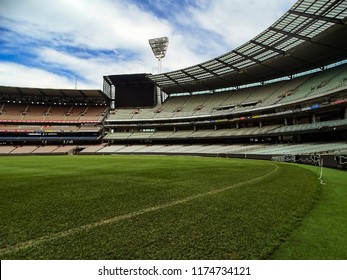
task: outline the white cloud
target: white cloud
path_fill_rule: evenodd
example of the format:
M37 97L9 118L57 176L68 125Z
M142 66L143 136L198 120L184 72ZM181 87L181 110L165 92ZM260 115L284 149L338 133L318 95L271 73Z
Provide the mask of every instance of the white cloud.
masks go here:
M85 46L96 49L111 49L118 48L137 49L141 48L149 37L163 34L171 33L171 28L168 22L154 17L148 13L140 10L137 6L126 1L116 1L104 0L100 1L84 0L62 0L58 1L54 0L46 0L44 3L40 0L26 0L25 2L16 0L7 0L4 5L1 14L5 17L9 17L16 22L16 26L7 26L22 34L23 33L42 40L60 40L59 44L65 44ZM7 24L13 24L12 20ZM160 32L158 32L158 26L160 26Z
M32 87L45 88L59 88L74 89L74 79L71 80L63 76L60 76L44 70L36 68L26 66L19 64L7 62L0 62L0 84L6 86Z
M69 87L74 86L74 73L79 77L79 86L83 87L102 88L102 75L151 72L156 74L157 64L148 43L149 38L168 36L170 41L167 54L163 61L163 71L170 71L200 63L229 51L250 39L266 28L293 4L294 0L265 0L261 1L249 0L196 0L194 5L186 5L194 1L183 0L174 2L151 1L153 5L160 5L159 10L171 9L165 17L159 16L135 2L123 0L114 1L110 0L47 0L43 2L39 0L3 0L0 8L1 26L22 36L6 36L6 47L7 58L12 44L13 53L23 51L22 57L30 57L27 61L23 59L23 65L19 64L18 59L13 63L0 63L4 74L0 76L0 84L28 86L45 87ZM0 48L0 62L2 60ZM11 71L7 75L6 70ZM87 55L83 55L84 50Z
M104 75L117 74L132 72L145 72L135 63L137 62L132 61L123 65L118 64L108 57L106 56L102 56L87 58L83 58L77 57L72 54L65 52L57 51L53 49L48 48L44 48L39 50L39 56L41 60L54 69L54 68L61 69L65 69L69 72L74 73L78 76L78 80L83 80L90 81L89 83L98 88L102 88L102 78Z
M264 0L260 1L254 0L217 0L211 1L205 0L201 0L198 7L191 7L183 17L181 15L181 21L187 21L184 23L198 26L218 35L224 42L219 43L227 47L226 51L232 50L251 39L267 28L286 12L295 1L293 0Z

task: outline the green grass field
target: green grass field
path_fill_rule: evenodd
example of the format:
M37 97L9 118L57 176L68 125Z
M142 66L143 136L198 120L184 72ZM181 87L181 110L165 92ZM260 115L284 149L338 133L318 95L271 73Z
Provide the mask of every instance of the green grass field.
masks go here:
M265 259L269 258L282 259L343 259L347 257L346 225L340 222L346 218L346 172L331 170L325 171L327 185L321 186L317 179L317 168L263 161L192 157L140 156L27 156L23 157L0 157L0 188L1 196L0 259ZM334 230L330 237L325 231Z

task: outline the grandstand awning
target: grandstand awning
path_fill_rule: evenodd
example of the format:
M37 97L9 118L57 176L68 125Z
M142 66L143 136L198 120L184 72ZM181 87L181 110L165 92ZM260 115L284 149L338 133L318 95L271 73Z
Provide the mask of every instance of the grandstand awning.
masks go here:
M109 99L101 90L90 90L68 89L55 89L33 88L12 87L4 86L0 86L0 101L19 100L23 97L28 101L31 97L34 102L40 101L55 100L68 100L71 102L83 102L90 101L101 102Z
M235 87L247 84L255 83L292 75L309 70L325 66L342 60L347 59L347 1L339 0L319 0L315 1L309 0L298 0L293 7L271 26L253 39L232 51L206 62L179 70L155 75L148 75L166 94L212 90L222 88Z

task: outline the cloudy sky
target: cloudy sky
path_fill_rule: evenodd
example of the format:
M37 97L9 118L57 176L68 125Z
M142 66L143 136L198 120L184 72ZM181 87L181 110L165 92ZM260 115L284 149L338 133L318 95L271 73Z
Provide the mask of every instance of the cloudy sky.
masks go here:
M169 37L169 45L162 71L166 72L194 65L216 57L239 46L252 38L268 27L289 9L296 0L119 0L0 0L0 85L11 86L51 88L74 88L77 79L77 87L82 89L101 89L103 75L138 73L157 73L157 63L148 43L148 39L165 36Z

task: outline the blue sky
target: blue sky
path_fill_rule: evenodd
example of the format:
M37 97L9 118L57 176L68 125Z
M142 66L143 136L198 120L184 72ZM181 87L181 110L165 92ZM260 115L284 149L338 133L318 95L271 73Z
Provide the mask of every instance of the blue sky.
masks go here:
M235 48L248 41L268 27L281 16L294 4L296 0L145 0L0 0L0 85L11 86L51 88L74 88L77 76L77 87L85 89L102 89L102 76L114 74L145 73L157 73L157 62L148 44L148 39L165 36L169 37L169 45L162 69L165 72L187 67L211 59Z

